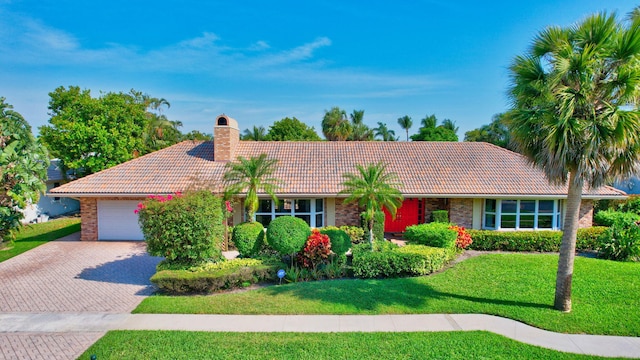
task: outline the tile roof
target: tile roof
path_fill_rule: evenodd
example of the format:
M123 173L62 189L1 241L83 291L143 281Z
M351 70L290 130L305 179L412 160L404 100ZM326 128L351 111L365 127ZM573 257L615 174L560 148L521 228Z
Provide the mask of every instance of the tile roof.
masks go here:
M279 159L276 176L284 181L280 194L335 195L341 190L342 174L355 171L355 165L381 161L386 162L389 170L397 173L403 183L402 192L408 195L432 195L463 196L467 195L512 196L549 196L562 197L567 195L567 186L554 186L549 184L542 171L531 167L523 156L487 143L469 142L265 142L239 141L235 156L250 157L265 153L270 157ZM89 196L130 195L168 193L186 189L193 183L207 183L212 185L214 192L222 189L221 178L225 171L225 163L214 161L213 142L186 141L66 184L51 191L57 195ZM597 189L585 190L585 195L593 197L624 196L624 192L606 186Z

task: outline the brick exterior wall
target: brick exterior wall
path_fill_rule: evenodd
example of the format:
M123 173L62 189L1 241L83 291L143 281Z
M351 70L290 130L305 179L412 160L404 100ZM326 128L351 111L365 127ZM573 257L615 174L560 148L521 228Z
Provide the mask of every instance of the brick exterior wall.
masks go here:
M214 160L218 162L235 161L235 153L239 140L239 130L231 127L224 126L216 126L214 129Z
M360 215L361 211L356 203L344 204L344 199L335 199L335 225L339 227L344 225L359 226L361 225Z
M145 199L143 198L115 197L98 198L80 198L81 224L81 241L98 241L98 225L97 202L99 200L137 200L141 201Z
M423 199L424 203L424 212L425 210L424 219L425 224L431 222L431 215L433 211L438 210L449 210L448 206L446 202L446 199L442 198L429 198L427 199Z
M593 226L593 220L594 200L582 200L579 213L579 217L578 228L587 228Z
M449 205L449 214L450 222L470 229L472 228L473 216L473 199L467 199L451 198Z

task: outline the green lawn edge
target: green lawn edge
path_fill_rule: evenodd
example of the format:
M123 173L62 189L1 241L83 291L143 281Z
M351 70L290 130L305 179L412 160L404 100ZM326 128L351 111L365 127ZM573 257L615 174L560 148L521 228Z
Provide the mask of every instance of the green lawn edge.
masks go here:
M0 250L0 262L2 262L30 250L43 244L80 231L81 229L80 218L59 218L43 223L23 225L18 231L16 235L16 239L10 247Z
M558 255L548 254L487 254L466 260L441 273L423 277L370 280L349 279L290 284L237 293L225 293L207 296L173 296L155 295L147 298L132 312L137 313L237 314L431 314L439 313L456 314L488 314L508 318L546 330L565 333L580 333L604 335L640 336L640 296L640 263L625 263L580 257L576 258L573 282L573 311L565 314L552 308Z
M465 332L426 332L392 333L377 332L365 333L234 333L167 331L120 331L109 332L83 353L78 359L90 359L93 354L100 360L133 358L146 359L317 359L421 359L429 358L452 359L607 359L602 357L565 353L522 343L493 333L479 331Z

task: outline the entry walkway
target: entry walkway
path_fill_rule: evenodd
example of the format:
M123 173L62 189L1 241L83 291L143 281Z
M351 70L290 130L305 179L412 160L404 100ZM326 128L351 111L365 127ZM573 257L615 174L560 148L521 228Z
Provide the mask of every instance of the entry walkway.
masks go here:
M640 357L640 338L631 337L569 334L556 333L535 328L516 321L495 316L475 314L378 315L182 315L164 314L60 313L2 313L0 317L0 333L54 333L94 334L112 330L169 330L235 332L396 332L475 331L480 330L492 332L524 343L565 352L613 357Z

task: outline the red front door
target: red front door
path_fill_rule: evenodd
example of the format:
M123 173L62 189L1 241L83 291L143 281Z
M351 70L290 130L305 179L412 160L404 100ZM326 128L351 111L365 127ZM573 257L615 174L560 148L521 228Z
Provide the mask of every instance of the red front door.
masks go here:
M397 211L395 221L391 216L387 210L383 209L385 213L385 232L404 232L406 227L409 226L418 224L418 219L419 199L405 199L402 205Z

